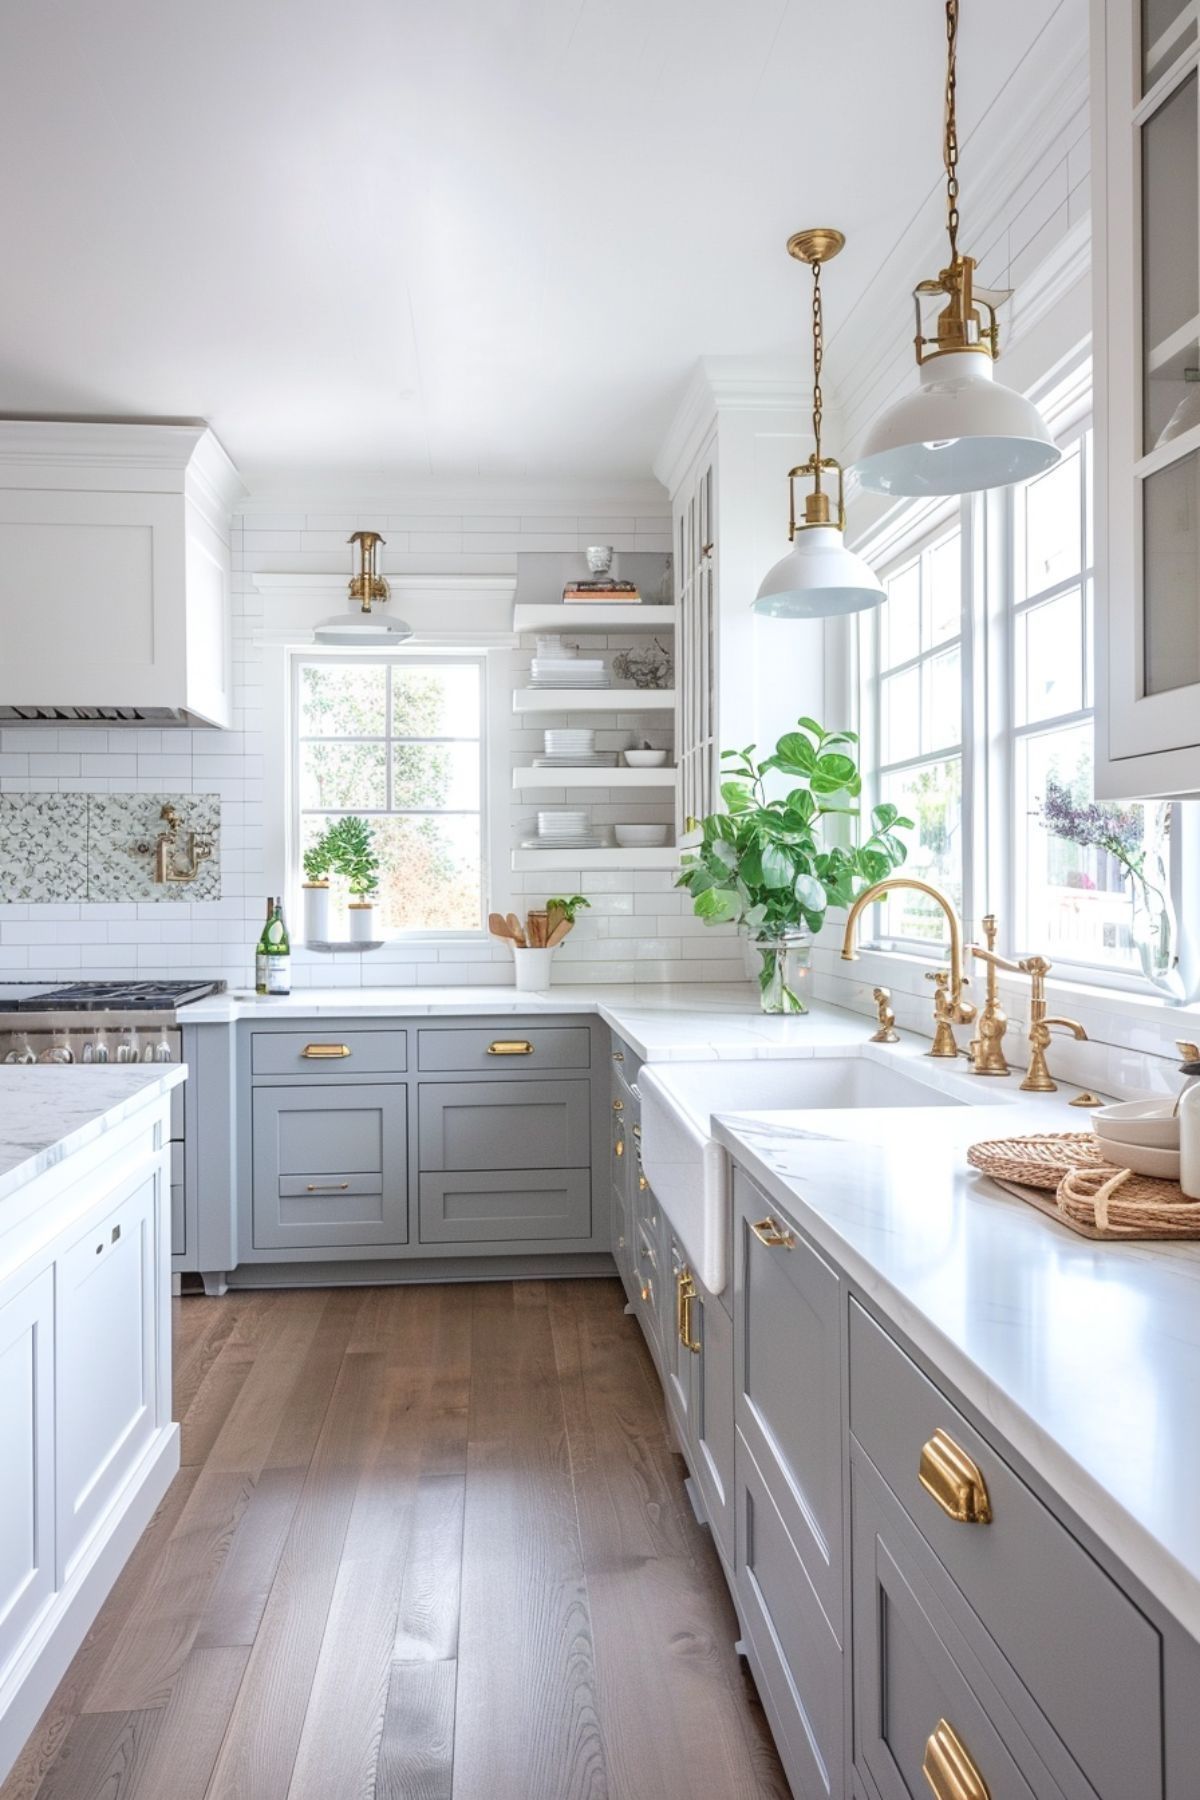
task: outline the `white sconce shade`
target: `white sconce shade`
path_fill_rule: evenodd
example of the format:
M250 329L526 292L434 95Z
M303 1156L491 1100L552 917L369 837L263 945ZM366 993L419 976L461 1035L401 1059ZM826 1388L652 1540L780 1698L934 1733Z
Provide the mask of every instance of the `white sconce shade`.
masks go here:
M752 609L761 616L793 620L848 615L880 604L885 596L881 582L866 562L845 546L841 530L832 524L799 530L788 552L770 569L761 584Z
M398 645L413 637L412 627L402 620L376 618L356 612L348 612L322 621L314 627L314 639L320 644L367 648L377 648Z
M920 365L918 389L895 403L872 427L854 467L864 489L896 496L923 497L964 494L1023 481L1052 467L1062 456L1036 407L1025 397L995 380L992 356L966 349L930 358Z

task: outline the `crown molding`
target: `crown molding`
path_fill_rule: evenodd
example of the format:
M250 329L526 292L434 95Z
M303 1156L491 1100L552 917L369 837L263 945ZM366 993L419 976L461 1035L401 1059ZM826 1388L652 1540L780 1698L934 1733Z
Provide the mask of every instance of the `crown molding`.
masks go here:
M780 412L810 409L812 402L812 381L799 358L767 359L756 357L704 357L696 363L653 463L654 474L671 495L675 492L721 414L729 411Z
M140 486L162 491L182 491L221 520L226 531L233 505L246 492L236 467L211 429L202 420L162 422L10 418L0 418L0 481L15 486L14 473L23 467L33 479L46 479L51 486L97 487L104 485L132 490ZM102 476L102 480L86 480L85 472Z

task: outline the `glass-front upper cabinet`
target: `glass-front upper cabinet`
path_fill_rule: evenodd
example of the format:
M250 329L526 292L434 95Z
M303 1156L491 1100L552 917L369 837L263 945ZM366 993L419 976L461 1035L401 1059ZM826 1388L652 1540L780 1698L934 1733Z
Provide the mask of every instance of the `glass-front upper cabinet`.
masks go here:
M1097 520L1096 793L1111 797L1200 793L1200 40L1198 0L1093 0L1094 269L1097 376Z

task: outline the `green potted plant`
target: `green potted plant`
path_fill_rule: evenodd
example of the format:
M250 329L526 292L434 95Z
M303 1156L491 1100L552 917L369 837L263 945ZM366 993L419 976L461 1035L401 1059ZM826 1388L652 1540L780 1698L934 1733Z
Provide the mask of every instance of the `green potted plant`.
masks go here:
M378 884L379 860L374 848L374 833L370 823L356 815L347 815L333 824L328 835L331 868L345 879L350 894L349 909L350 920L349 935L351 943L365 943L374 940L373 901Z
M305 879L303 886L304 908L304 941L311 943L327 942L330 937L329 876L332 868L331 827L325 830L304 853L302 859Z
M756 763L753 746L722 753L724 810L703 819L699 847L685 854L677 885L690 892L695 914L709 924L738 923L758 949L760 997L764 1012L806 1012L803 994L812 942L830 905L847 907L865 887L885 877L905 860L907 847L897 832L913 828L893 804L873 808L870 832L862 843L824 843L824 821L831 816L856 822L860 815L861 775L852 752L858 737L849 731L830 732L806 716L777 742L773 754ZM774 773L795 779L788 793L768 798L768 778ZM854 837L852 825L842 836Z

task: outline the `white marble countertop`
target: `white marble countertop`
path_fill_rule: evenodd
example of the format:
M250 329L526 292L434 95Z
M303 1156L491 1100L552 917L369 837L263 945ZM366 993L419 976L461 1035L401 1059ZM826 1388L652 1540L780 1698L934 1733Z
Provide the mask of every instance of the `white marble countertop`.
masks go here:
M720 1119L715 1133L735 1157L1079 1515L1194 1637L1200 1636L1200 1243L1170 1245L1099 1243L1079 1237L973 1171L964 1159L967 1146L988 1136L1080 1128L1082 1119L1059 1096L1025 1100L1003 1111L946 1108L741 1114Z
M104 1134L185 1080L186 1068L178 1065L114 1066L0 1065L0 1202L33 1179Z
M866 1041L872 1028L870 1019L818 1002L802 1017L766 1016L760 1010L755 988L745 982L730 984L646 984L642 986L584 987L556 986L544 992L519 993L512 987L306 988L276 999L239 991L210 996L183 1009L179 1017L184 1024L229 1024L239 1020L300 1021L314 1017L371 1018L471 1015L597 1015L618 1032L638 1055L655 1061L801 1056L842 1044Z

